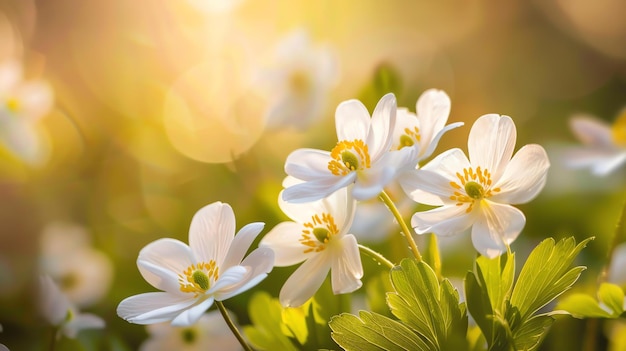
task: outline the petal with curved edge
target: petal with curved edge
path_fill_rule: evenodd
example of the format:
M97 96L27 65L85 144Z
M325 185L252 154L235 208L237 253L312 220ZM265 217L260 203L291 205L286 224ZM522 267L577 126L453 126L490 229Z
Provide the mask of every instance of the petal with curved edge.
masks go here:
M396 121L396 112L397 108L396 99L392 93L385 94L377 104L372 114L370 130L366 140L372 161L378 160L385 153L391 149L392 141L392 134L394 130Z
M450 130L455 129L464 125L464 122L455 122L457 123L452 123L446 126L439 131L428 144L426 144L419 150L421 151L418 158L418 162L423 160L431 156L437 146L439 141L444 134Z
M241 265L248 270L246 276L240 282L229 287L216 292L215 297L216 300L221 301L242 293L255 286L267 277L267 274L273 269L274 254L272 250L268 248L258 248L245 258Z
M214 301L213 297L210 297L205 300L183 311L172 320L171 325L179 327L190 326L196 323L201 316L210 308Z
M287 157L285 164L285 173L300 180L309 181L321 178L336 177L328 170L328 164L332 159L329 152L315 149L306 148L303 148L292 151Z
M468 146L469 158L473 167L479 166L484 169L487 169L491 174L493 179L499 179L501 174L507 165L513 154L516 140L516 128L514 123L510 117L506 116L500 116L496 114L489 114L482 116L475 122L470 131L468 139Z
M269 248L273 250L275 254L275 260L274 264L277 266L288 266L296 264L306 259L310 254L305 254L304 252L306 247L300 242L303 227L302 224L293 222L282 222L277 225L260 240L259 247L264 248Z
M75 338L80 330L87 329L101 329L105 327L105 323L103 319L96 315L87 313L80 313L74 317L62 327L63 334L70 338Z
M144 279L153 286L158 289L174 293L179 293L178 275L194 263L191 250L188 246L179 240L167 238L163 238L150 243L143 248L138 255L137 264L139 270Z
M196 301L190 293L188 296L178 296L162 292L151 292L132 296L125 299L117 306L117 315L131 323L140 324L150 324L163 322L172 320L183 310L194 304Z
M515 240L525 225L525 216L521 211L514 207L485 201L481 207L483 215L477 219L473 226L471 235L473 244L476 250L486 257L493 258L498 256L507 251L507 246Z
M416 111L417 117L420 121L420 131L421 141L425 143L424 145L431 143L436 133L442 129L443 129L448 119L451 107L451 102L449 97L444 91L435 89L429 89L421 94L416 103Z
M369 112L360 100L352 99L340 103L337 108L335 114L335 122L338 141L351 141L359 139L365 142L369 132L371 122Z
M340 294L353 292L362 286L361 278L363 277L363 270L358 246L356 238L351 233L341 238L339 245L340 252L333 252L333 258L331 268L331 281L334 294Z
M4 118L0 115L0 124L2 124L2 128L0 128L0 142L15 155L24 161L32 165L39 165L47 159L47 151L40 139L41 138L35 126L31 123L19 118L13 118L13 116L7 116L11 118Z
M210 295L215 294L221 290L225 289L229 289L230 287L239 283L244 279L250 270L249 268L238 265L237 266L233 266L220 273L219 277L215 283L211 286L207 292Z
M326 251L312 257L303 263L287 280L281 289L279 296L279 300L284 307L299 307L312 297L322 284L326 277L330 268L331 264Z
M234 213L230 205L220 202L214 202L198 210L192 219L189 231L189 239L190 247L198 261L207 262L214 260L220 268L229 250L235 234L235 218Z
M570 119L570 127L578 139L583 143L590 146L598 146L604 148L613 148L614 144L612 138L611 127L603 121L594 117L586 116L580 115L582 116L577 116Z
M376 197L383 191L385 186L389 184L393 179L396 173L395 169L388 167L383 167L385 168L371 169L366 173L359 174L356 182L352 189L353 198L359 201L365 201Z
M493 185L492 189L501 189L490 198L490 200L498 203L519 204L527 202L534 198L539 193L546 183L547 175L547 171L550 165L546 151L540 145L532 144L523 147L516 153L509 163L501 178Z
M319 200L350 184L354 183L357 176L357 172L351 172L345 176L331 176L331 177L294 185L286 189L282 193L282 197L284 201L295 203L304 203Z
M256 223L251 223L241 228L234 238L229 249L228 253L220 267L222 269L226 269L232 266L240 264L244 256L257 236L264 228L265 224L260 222L254 222Z
M433 233L442 236L450 236L462 233L474 223L476 216L476 209L469 213L466 212L467 206L443 205L445 206L422 212L417 212L412 216L411 225L415 229L417 234Z

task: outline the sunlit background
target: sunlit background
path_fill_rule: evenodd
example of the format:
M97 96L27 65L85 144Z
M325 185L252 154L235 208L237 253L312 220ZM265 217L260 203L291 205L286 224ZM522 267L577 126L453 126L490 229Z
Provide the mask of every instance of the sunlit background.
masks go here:
M415 110L415 101L426 88L446 90L453 102L449 122L464 121L465 126L445 134L435 154L452 147L466 149L467 135L473 122L484 113L511 115L518 128L517 148L535 142L547 148L552 165L547 186L537 199L521 207L527 218L526 227L513 246L521 260L542 238L574 235L579 240L596 235L579 263L589 266L577 286L582 291L592 291L626 194L626 173L623 169L603 178L564 168L558 157L560 148L578 143L567 125L569 118L582 112L611 123L626 104L626 3L618 0L446 1L361 1L155 0L151 1L3 0L0 7L0 61L16 60L22 64L25 80L46 81L53 95L53 107L29 127L38 141L36 160L25 158L7 147L0 148L0 342L13 350L44 350L51 337L36 308L37 278L40 273L52 275L83 309L104 318L107 329L83 332L79 339L85 350L135 350L148 336L147 328L122 321L114 312L118 303L127 296L154 290L140 275L134 263L141 248L157 238L172 237L187 242L188 227L195 210L216 200L232 204L239 228L248 222L265 221L265 232L285 219L276 202L284 175L284 158L298 147L330 149L335 145L334 110L341 101L358 97L371 111L382 94L395 92L399 105ZM467 234L453 242L443 241L444 275L462 278L476 255ZM564 317L555 324L542 349L546 350L580 350L584 322ZM254 291L265 290L275 296L292 268L278 268L258 287L225 303L243 325L247 324L247 302ZM395 261L409 254L400 238L383 245L380 234L362 239ZM365 265L365 280L379 272L375 266ZM598 345L607 347L606 332L599 330ZM407 220L416 206L403 204ZM68 341L68 351L79 346Z

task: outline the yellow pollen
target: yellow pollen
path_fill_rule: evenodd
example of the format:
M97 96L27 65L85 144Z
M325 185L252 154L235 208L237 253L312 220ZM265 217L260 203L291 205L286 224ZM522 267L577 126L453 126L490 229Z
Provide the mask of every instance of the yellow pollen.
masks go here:
M612 136L613 142L617 145L626 147L626 108L618 117L611 129Z
M421 136L419 130L419 129L416 125L412 130L408 127L404 129L404 133L400 137L399 144L397 148L399 150L403 148L404 147L408 147L412 146L417 142L421 141Z
M370 156L368 151L368 147L360 138L353 141L340 141L331 151L332 160L328 164L328 168L333 175L343 176L351 172L370 168Z
M315 252L319 252L325 249L326 245L332 238L334 236L339 233L338 228L332 215L323 212L321 215L316 214L311 217L311 222L304 223L300 243L305 246L304 253Z
M475 170L471 167L463 169L463 173L459 172L456 173L459 182L452 181L448 184L454 189L452 194L449 198L453 201L457 201L456 205L461 206L465 204L469 204L466 213L471 212L476 201L491 197L495 193L500 192L501 188L491 188L492 182L490 172L486 169L482 170L479 165Z
M215 282L219 277L217 264L212 260L207 263L203 262L191 265L181 274L179 274L180 291L185 292L194 293L194 297L206 292L210 287L212 282Z

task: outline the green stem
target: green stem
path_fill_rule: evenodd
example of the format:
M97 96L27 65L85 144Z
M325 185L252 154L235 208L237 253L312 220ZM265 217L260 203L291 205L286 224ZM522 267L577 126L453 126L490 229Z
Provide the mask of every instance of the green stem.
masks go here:
M437 236L433 233L430 234L429 243L426 252L427 256L430 260L429 264L430 264L439 280L442 280L441 269L442 269L441 258L438 245L438 241Z
M388 208L392 213L398 222L404 235L404 236L409 244L411 250L416 259L420 262L422 261L422 257L412 236L411 230L409 229L394 203L385 191L382 191L379 195L380 199L386 204Z
M613 254L616 248L626 237L626 201L624 201L624 205L614 233L607 253L606 260L598 280L600 284L601 283L606 282L609 269L613 258Z
M360 244L358 244L358 246L361 252L373 258L377 262L386 266L390 269L394 267L394 264L383 256L383 255L367 247Z
M215 303L227 324L245 351L254 351L247 343L239 331L230 317L226 309L221 301L215 301Z
M49 347L49 351L54 351L56 346L57 339L59 328L55 326L55 327L52 328L51 337Z

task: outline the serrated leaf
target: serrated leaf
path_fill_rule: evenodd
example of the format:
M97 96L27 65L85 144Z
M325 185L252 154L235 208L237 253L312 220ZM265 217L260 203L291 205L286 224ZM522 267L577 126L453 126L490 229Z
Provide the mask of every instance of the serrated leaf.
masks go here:
M552 317L544 315L538 315L540 316L535 316L529 319L515 332L514 336L515 350L521 350L532 351L537 349L547 334L547 332L554 321Z
M329 323L332 332L331 336L336 343L347 351L363 351L396 350L400 351L407 350L421 350L426 351L430 350L429 346L416 334L409 328L399 322L384 316L378 314L365 311L359 311L359 317L345 313L333 317Z
M519 309L522 320L526 320L531 315L570 288L573 283L577 280L584 267L577 267L570 270L569 267L577 255L592 238L587 239L577 245L573 237L561 240L556 245L554 239L549 238L541 242L531 253L521 271L510 299L511 304Z
M422 336L428 344L430 350L448 349L453 345L456 350L467 349L467 342L465 338L467 327L467 317L465 305L459 303L459 294L446 279L440 285L432 268L425 263L406 258L397 266L391 270L391 279L395 292L387 295L388 304L394 316L395 316ZM462 335L463 339L459 341L458 335Z

